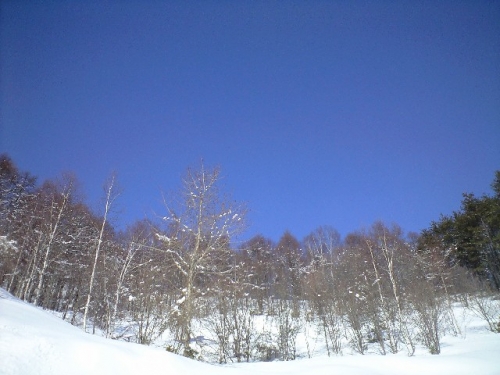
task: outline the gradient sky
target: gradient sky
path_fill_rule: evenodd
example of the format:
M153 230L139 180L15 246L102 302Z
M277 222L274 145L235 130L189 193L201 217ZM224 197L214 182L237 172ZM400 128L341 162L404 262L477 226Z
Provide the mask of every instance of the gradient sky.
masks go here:
M82 184L89 204L97 210L103 183L111 171L116 171L123 191L119 201L120 214L116 224L121 227L138 219L164 213L161 194L179 190L181 178L188 166L198 167L202 157L207 166L221 165L224 187L250 208L247 238L259 232L276 240L287 229L300 239L320 225L332 225L343 235L381 220L400 224L405 231L420 231L434 220L459 208L463 192L489 194L495 170L500 169L500 1L65 1L0 1L0 7L0 152L7 152L21 169L45 179L59 176L62 171L74 171Z

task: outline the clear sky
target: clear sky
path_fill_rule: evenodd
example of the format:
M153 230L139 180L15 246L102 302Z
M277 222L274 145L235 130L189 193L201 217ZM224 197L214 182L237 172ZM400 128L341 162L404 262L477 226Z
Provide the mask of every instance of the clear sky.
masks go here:
M122 190L118 226L162 213L162 193L178 190L186 167L199 165L201 157L207 165L221 165L223 184L236 200L246 202L250 210L247 237L259 232L276 240L287 229L300 239L320 225L332 225L343 235L381 220L400 224L407 231L420 231L434 220L459 208L462 192L489 193L495 170L500 169L500 1L45 1L41 2L4 0L0 4L0 152L7 152L22 170L27 170L43 180L69 170L77 173L91 207L97 207L104 181L111 171L117 171Z

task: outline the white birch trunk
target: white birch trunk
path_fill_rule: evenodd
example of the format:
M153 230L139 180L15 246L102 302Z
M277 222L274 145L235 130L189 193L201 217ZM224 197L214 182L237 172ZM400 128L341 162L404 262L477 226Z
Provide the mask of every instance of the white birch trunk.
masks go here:
M50 232L48 242L46 246L45 256L43 263L42 268L39 273L40 274L39 281L37 287L35 291L35 298L33 303L36 305L39 303L40 296L46 270L49 263L50 253L52 249L52 245L54 240L56 236L57 231L62 215L66 207L71 192L71 188L68 188L63 194L63 200L60 207L58 212L56 221L51 231Z
M389 250L386 242L385 233L384 236L384 242L382 248L383 254L387 264L388 273L392 288L393 293L396 303L400 327L403 335L409 356L413 356L415 350L415 346L408 328L408 325L406 319L402 310L402 305L398 289L398 285L394 275L394 263L393 265L394 250Z
M112 176L106 190L106 195L105 208L104 215L97 243L96 248L92 271L89 283L89 291L87 296L87 300L85 305L83 321L83 330L86 332L88 313L89 307L91 300L92 292L98 260L101 247L102 241L103 236L108 214L112 203L114 199L113 194L113 187L115 178L116 177Z

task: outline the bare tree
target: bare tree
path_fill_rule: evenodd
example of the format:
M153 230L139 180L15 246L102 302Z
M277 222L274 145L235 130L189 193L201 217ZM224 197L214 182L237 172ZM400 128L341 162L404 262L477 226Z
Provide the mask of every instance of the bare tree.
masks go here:
M306 253L306 262L307 266L305 274L302 278L306 297L319 319L320 329L322 330L328 355L335 354L341 354L342 350L342 319L339 307L339 294L336 288L337 283L335 265L336 260L340 246L340 234L333 227L327 226L321 226L307 236L303 241Z
M500 333L500 296L497 290L493 289L493 288L477 278L471 276L470 283L471 292L469 296L470 301L469 308L476 315L486 321L490 330L494 332Z
M51 253L53 249L61 222L64 214L70 205L70 198L72 193L74 180L70 179L64 182L61 191L56 191L50 196L51 201L48 206L48 217L45 221L45 231L40 235L45 239L43 242L43 261L41 267L38 272L39 276L37 286L35 290L35 296L33 302L36 306L40 301L41 293L47 268L51 260Z
M91 274L89 282L89 288L86 302L84 310L83 325L83 330L86 331L88 312L92 294L96 269L103 240L103 236L106 225L112 204L118 195L116 191L115 182L116 176L113 174L106 185L105 190L105 197L104 214L101 227L97 241L94 260Z
M408 355L411 356L415 353L415 344L410 331L407 314L404 312L405 302L401 288L400 280L397 276L397 257L404 253L406 249L404 243L400 241L401 231L399 227L394 227L391 232L381 223L375 223L373 227L374 235L380 247L385 262L384 267L390 282L392 293L397 311L400 331L403 337L407 350Z
M266 238L261 235L257 235L246 242L240 247L240 260L242 269L246 272L245 277L242 281L245 285L247 291L257 302L257 309L252 313L263 314L265 310L265 305L273 293L275 270L273 256L273 245L271 240Z
M14 292L18 284L21 275L23 271L22 260L26 257L27 253L25 245L29 237L30 227L32 216L29 207L35 195L34 188L36 179L28 173L21 173L17 168L12 160L5 153L0 156L0 235L5 237L5 240L16 245L14 247L8 246L0 250L0 285L4 285L9 292Z
M278 298L293 301L294 313L295 315L299 316L299 301L302 297L302 290L301 275L303 270L302 253L298 240L287 230L280 239L276 247L275 254L276 269L277 273L276 289Z
M374 325L377 338L380 344L382 353L385 354L385 350L384 333L378 328L381 326L386 326L386 335L389 341L389 347L392 353L397 353L399 349L397 337L395 335L396 330L393 310L391 307L390 300L387 298L383 289L384 280L379 270L379 262L380 263L375 254L374 244L368 239L366 239L366 244L369 251L374 273L374 280L371 286L376 286L376 294L378 298L379 304L376 304L375 313ZM378 310L380 310L381 317L379 318Z
M116 286L112 308L108 315L108 321L106 325L106 337L112 337L114 333L114 327L118 312L118 306L120 302L120 299L126 289L125 284L130 273L152 262L152 259L147 259L142 262L134 262L135 258L139 251L145 247L150 247L148 235L149 231L149 223L145 222L138 222L128 230L129 237L126 242L126 250L117 255L116 262L119 266L118 273L116 277Z
M306 252L308 263L318 263L324 261L331 261L335 252L340 247L340 235L337 230L330 226L321 226L304 238L304 245Z
M164 219L169 225L167 234L159 234L158 238L165 243L166 251L171 257L171 261L180 273L181 279L180 291L175 313L177 317L177 351L182 349L186 355L190 355L190 341L192 337L192 320L196 313L196 300L201 294L210 289L210 284L214 279L222 277L230 277L232 271L230 242L233 237L242 230L245 212L243 208L234 204L228 199L223 199L219 192L218 185L220 174L218 167L209 171L202 165L199 171L188 170L187 174L183 181L182 197L181 206L176 210L167 204L168 215Z

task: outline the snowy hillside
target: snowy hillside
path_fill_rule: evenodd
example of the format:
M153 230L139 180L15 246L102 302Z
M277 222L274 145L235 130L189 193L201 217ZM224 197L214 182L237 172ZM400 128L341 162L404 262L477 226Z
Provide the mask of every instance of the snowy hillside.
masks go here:
M202 363L169 353L163 350L124 342L109 340L85 333L49 313L22 302L0 289L0 374L17 374L29 375L36 374L107 374L135 375L140 373L187 374L200 373L204 375L235 374L341 374L345 375L360 374L465 374L500 374L500 335L489 332L482 321L469 315L465 317L467 326L465 338L453 337L444 337L441 356L433 356L423 351L418 351L414 357L408 357L403 353L396 355L346 355L338 357L323 356L311 359L304 359L288 362L238 364L219 366Z

